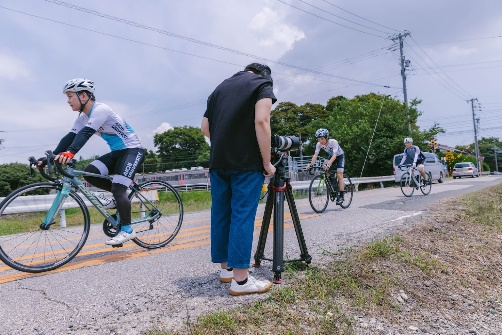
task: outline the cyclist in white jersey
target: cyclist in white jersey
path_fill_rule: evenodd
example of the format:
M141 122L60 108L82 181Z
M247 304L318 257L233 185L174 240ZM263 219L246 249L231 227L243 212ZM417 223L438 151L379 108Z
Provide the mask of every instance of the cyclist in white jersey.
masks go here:
M429 181L424 169L424 165L425 157L421 152L418 146L413 145L413 140L410 136L404 139L405 148L403 156L399 166L402 166L405 162L407 160L412 162L412 168L418 167L417 168L422 177L424 185L431 181Z
M108 201L105 207L110 208L116 207L120 217L121 230L119 234L105 243L111 245L119 245L136 237L136 233L131 226L131 204L127 195L128 186L131 185L138 167L143 163L145 156L145 151L142 147L139 137L127 123L107 105L95 101L94 92L94 82L81 78L77 78L68 81L62 90L68 96L68 103L74 112L79 110L79 114L71 130L60 142L54 151L56 160L63 164L67 164L85 144L92 135L97 135L103 138L109 145L111 152L100 157L95 160L85 168L86 172L103 175L114 174L112 181L96 177L84 177L88 182L97 187L111 192L115 198L111 201L100 197L100 200Z
M321 128L316 131L315 135L318 141L315 151L310 164L305 168L308 170L313 166L319 154L321 149L328 153L329 160L324 162L323 167L324 170L335 170L331 168L336 166L336 174L339 184L340 194L336 200L336 204L339 205L343 203L344 199L344 180L343 176L345 161L343 150L335 139L329 139L329 132L326 128ZM333 172L330 176L330 180L334 183L335 182Z

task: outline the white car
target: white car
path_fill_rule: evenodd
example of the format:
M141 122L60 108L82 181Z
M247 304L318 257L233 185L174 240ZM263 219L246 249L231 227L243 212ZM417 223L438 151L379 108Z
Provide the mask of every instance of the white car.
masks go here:
M433 181L436 180L440 183L442 183L445 176L445 172L443 163L435 153L422 152L425 156L424 168L426 172L431 172ZM400 182L402 174L406 173L406 169L400 170L398 166L402 159L403 153L399 154L396 154L393 159L393 172L395 176L395 182ZM412 162L405 161L405 164L411 164Z
M452 173L453 179L464 177L468 176L472 178L481 176L476 166L471 162L462 162L460 163L456 163L453 168Z

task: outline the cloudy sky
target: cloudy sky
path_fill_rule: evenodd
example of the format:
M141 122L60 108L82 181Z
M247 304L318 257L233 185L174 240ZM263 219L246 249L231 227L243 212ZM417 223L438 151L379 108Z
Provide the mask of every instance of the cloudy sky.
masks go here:
M394 0L189 0L179 1L157 0L89 0L84 2L72 0L0 0L0 139L4 140L0 150L0 163L26 162L29 155L41 156L45 149L53 149L70 128L77 114L71 111L62 92L63 84L70 78L84 77L95 81L97 101L106 103L126 119L139 134L145 147L153 149L153 134L173 126L199 126L207 97L218 83L252 62L266 63L272 68L275 94L280 101L290 101L300 105L308 102L325 104L330 97L341 95L351 97L372 92L391 95L403 101L402 82L400 72L399 49L391 38L406 31L411 34L404 39L405 58L410 61L407 71L408 100L421 99L419 126L430 127L435 121L448 131L438 138L439 143L453 146L472 143L474 138L472 109L469 100L473 98L480 137L502 137L502 98L500 93L502 73L502 0L432 0L412 1ZM86 158L94 154L105 154L108 149L103 140L94 136L79 154Z

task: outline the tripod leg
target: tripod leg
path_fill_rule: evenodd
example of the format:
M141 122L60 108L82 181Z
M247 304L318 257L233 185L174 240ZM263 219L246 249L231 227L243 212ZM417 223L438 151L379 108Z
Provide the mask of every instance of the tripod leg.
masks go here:
M254 256L254 260L255 262L253 266L257 268L261 266L261 261L264 256L264 250L267 238L271 217L273 207L274 207L275 192L271 184L269 184L268 189L268 195L263 217L262 224L261 228L256 252Z
M295 230L301 253L300 258L308 264L312 263L311 262L312 258L308 253L307 247L301 226L300 221L294 199L291 185L288 181L286 189L286 198L292 218L293 223Z
M284 270L284 257L283 253L284 241L284 192L282 187L281 190L275 192L275 205L274 209L273 240L273 266L274 278L273 282L276 284L280 284L282 282L281 278L281 274Z

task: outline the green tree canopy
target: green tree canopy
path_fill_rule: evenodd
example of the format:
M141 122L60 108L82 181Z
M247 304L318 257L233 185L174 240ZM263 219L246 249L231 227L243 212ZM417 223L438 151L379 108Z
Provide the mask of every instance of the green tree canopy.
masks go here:
M154 145L159 149L157 150L160 160L160 170L187 167L195 165L202 165L207 167L210 148L204 136L201 132L200 128L187 126L175 127L160 134L154 135Z
M33 176L30 176L30 169L28 164L17 163L1 164L0 167L0 196L4 197L13 191L23 186L33 183L42 181L46 181L39 173L35 171Z
M359 176L364 165L363 176L369 176L388 175L392 173L392 159L394 155L404 150L403 138L410 136L414 138L414 143L424 150L428 150L427 142L445 130L436 125L422 132L417 125L417 119L421 113L417 107L421 101L413 100L410 104L407 113L403 103L387 96L372 93L348 99L342 96L333 97L327 103L325 109L320 105L306 104L300 107L290 103L282 103L278 105L274 113L279 109L279 117L272 116L272 129L295 129L303 134L302 139L304 143L303 155L313 155L316 142L315 131L319 128L327 128L330 132L331 138L335 138L345 151L346 161L346 170L350 175ZM307 114L304 109L310 109L311 114ZM291 114L300 113L295 119ZM408 119L410 124L411 131L408 131ZM303 115L309 115L302 120Z

